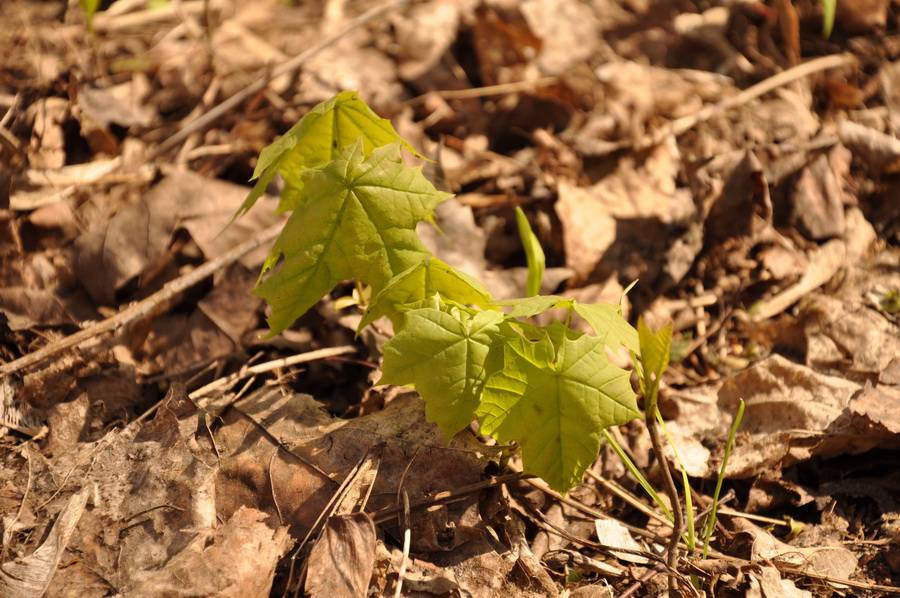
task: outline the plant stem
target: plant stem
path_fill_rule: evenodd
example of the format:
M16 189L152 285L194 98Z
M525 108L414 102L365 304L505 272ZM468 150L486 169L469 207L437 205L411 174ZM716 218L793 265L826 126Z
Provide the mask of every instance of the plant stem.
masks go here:
M667 549L667 565L671 570L675 570L678 562L678 545L681 531L684 527L684 516L676 487L667 461L664 455L660 435L656 423L657 404L655 400L653 400L645 415L646 426L650 435L653 450L661 467L666 492L670 499L674 520L674 528ZM676 592L678 584L676 577L669 575L669 592Z

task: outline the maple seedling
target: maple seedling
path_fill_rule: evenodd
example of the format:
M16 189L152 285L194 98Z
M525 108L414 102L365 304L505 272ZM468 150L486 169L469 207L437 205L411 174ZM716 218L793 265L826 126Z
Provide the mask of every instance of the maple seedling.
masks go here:
M419 156L395 131L388 120L379 118L354 92L343 92L313 108L280 139L263 150L254 174L255 185L236 217L250 209L278 173L285 181L278 210L292 212L265 262L254 293L271 304L270 336L280 333L347 278L366 285L370 297L357 332L383 316L391 319L396 335L384 344L383 376L378 383L413 386L424 400L427 419L438 425L447 441L477 418L481 431L504 443L515 441L521 449L524 471L541 477L551 487L564 493L578 483L599 452L603 430L640 416L628 373L611 362L606 350L623 346L636 353L641 349L636 330L622 317L620 306L605 303L585 304L561 296L537 296L540 274L529 277L529 298L496 301L479 281L432 256L416 235L416 223L430 219L435 206L452 196L435 189L418 168L403 165L401 149ZM566 319L541 326L530 323L534 316L559 307L565 309ZM523 234L531 262L543 264L536 239ZM582 333L571 326L577 316L588 322L594 334ZM521 215L520 230L528 224Z

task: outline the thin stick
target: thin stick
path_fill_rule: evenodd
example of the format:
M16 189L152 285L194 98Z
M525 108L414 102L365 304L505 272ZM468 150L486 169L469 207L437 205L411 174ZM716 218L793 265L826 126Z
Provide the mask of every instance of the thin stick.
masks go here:
M402 559L398 577L397 585L395 589L394 598L400 598L402 591L403 583L409 560L409 556L411 541L410 512L410 506L408 494L406 488L401 488L402 502L403 512L402 510L403 546Z
M613 480L609 480L604 477L596 474L589 469L586 471L587 475L596 481L608 491L621 499L650 518L654 519L660 523L670 527L674 526L673 522L648 506Z
M291 356L251 366L246 366L234 373L214 381L190 393L189 398L203 408L207 402L201 399L213 391L228 387L245 378L251 378L263 373L267 373L276 369L295 365L320 359L325 359L357 351L355 346L348 345L336 347L325 348ZM138 417L133 423L138 423L145 420L154 413L167 401L169 397L164 397ZM237 399L231 398L232 403Z
M178 294L192 287L216 272L229 266L244 256L266 243L273 241L281 231L283 225L279 223L265 230L255 238L243 243L226 254L203 264L194 270L168 283L159 291L109 318L6 364L0 365L0 378L34 365L52 356L77 346L100 335L114 331L130 323L150 316Z
M454 90L441 90L428 92L404 102L404 105L413 106L423 103L430 97L438 97L444 99L469 99L514 93L522 91L529 91L539 87L545 87L559 83L559 77L550 76L532 80L519 81L508 83L479 87Z
M410 508L414 509L461 500L468 495L486 489L521 480L528 480L531 476L516 473L503 475L492 479L460 487L453 490L439 492L410 502ZM396 506L381 509L372 514L373 521L377 524L384 523L393 519L402 511L402 507Z
M351 21L337 32L327 37L317 44L276 68L272 72L269 77L260 77L252 83L225 100L187 125L151 151L151 158L174 147L186 139L192 134L205 129L218 119L254 95L267 87L270 81L283 75L293 73L314 56L329 47L355 29L377 18L389 10L406 4L409 0L396 0L369 10Z
M324 359L355 352L357 347L350 345L335 347L330 347L299 354L247 367L226 377L220 378L192 392L189 396L195 400L215 390L229 386L240 379L270 372L274 370L320 359Z
M679 557L680 530L684 527L684 515L676 486L668 463L665 457L661 440L655 419L656 406L654 401L652 408L648 410L645 419L647 429L649 433L654 454L660 459L660 467L666 492L671 502L674 519L674 529L666 548L667 556L667 567L671 570L676 570ZM669 586L670 594L677 592L678 579L669 574Z
M706 106L694 114L677 119L669 125L652 132L639 141L637 148L643 148L658 145L668 134L681 135L700 123L708 120L731 109L745 104L769 92L802 78L818 72L833 68L854 64L856 59L848 54L836 54L817 58L800 64L766 79L742 91L733 97L727 98L713 105Z

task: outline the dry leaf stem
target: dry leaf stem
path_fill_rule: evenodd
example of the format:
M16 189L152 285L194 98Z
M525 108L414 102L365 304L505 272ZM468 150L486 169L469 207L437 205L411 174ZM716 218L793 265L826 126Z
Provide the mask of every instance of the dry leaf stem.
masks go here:
M739 107L763 95L809 75L829 69L853 64L856 59L850 54L836 54L813 59L783 71L715 104L706 106L695 113L678 119L666 126L651 132L636 144L637 148L647 148L657 145L670 134L681 135L700 123L722 114L733 108Z

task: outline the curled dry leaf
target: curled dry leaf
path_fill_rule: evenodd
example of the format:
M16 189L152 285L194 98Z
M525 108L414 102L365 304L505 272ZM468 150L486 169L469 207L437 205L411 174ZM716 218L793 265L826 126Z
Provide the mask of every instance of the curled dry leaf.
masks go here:
M734 523L740 533L748 536L751 544L750 561L757 563L765 563L772 562L817 575L826 575L839 578L848 578L856 569L857 559L852 552L839 544L814 547L805 547L788 544L777 539L769 532L739 518L735 518Z

